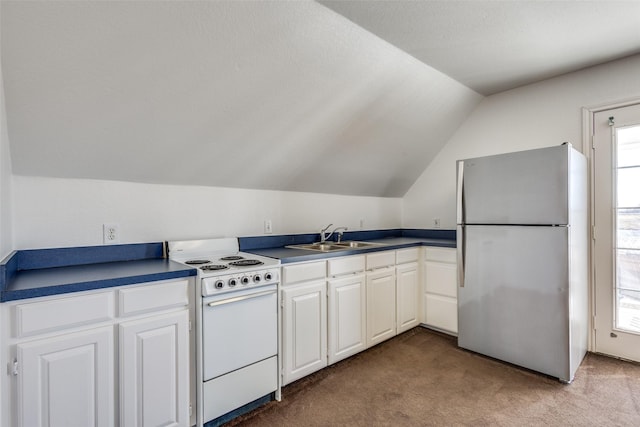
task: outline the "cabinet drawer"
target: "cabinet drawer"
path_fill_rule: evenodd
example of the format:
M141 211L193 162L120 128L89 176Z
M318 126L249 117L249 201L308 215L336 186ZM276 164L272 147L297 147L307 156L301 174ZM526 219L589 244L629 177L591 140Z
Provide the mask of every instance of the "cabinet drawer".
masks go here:
M429 260L436 261L451 263L456 263L456 249L450 248L442 248L426 247L425 250L425 259Z
M66 329L73 327L110 320L114 315L114 304L112 291L95 294L61 298L31 303L15 305L15 337L21 337Z
M378 252L369 254L366 255L366 269L369 270L395 265L395 251L386 251L382 252Z
M427 261L425 271L425 291L428 293L434 293L456 298L457 296L457 288L456 265L438 262Z
M283 284L288 284L306 281L322 279L326 277L326 261L321 261L319 262L308 263L286 266L283 267Z
M189 304L189 280L181 280L163 283L146 285L125 289L118 290L119 312L120 316L128 316L155 310L165 309L174 307L185 306Z
M396 264L401 264L405 263L414 262L419 259L419 248L412 248L408 249L396 250Z
M328 276L337 276L351 273L364 271L365 267L365 255L360 255L358 256L348 256L350 257L332 259L328 260Z

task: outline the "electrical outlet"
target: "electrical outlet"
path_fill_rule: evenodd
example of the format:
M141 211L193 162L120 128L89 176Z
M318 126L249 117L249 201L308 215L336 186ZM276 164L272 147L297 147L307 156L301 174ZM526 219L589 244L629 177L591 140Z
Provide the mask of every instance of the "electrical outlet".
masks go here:
M273 230L272 229L272 222L270 219L266 219L264 222L264 233L267 234L272 234Z
M433 221L433 227L436 228L440 228L440 219L438 218L434 218Z
M115 244L119 242L119 228L118 224L112 223L104 223L103 226L103 244Z

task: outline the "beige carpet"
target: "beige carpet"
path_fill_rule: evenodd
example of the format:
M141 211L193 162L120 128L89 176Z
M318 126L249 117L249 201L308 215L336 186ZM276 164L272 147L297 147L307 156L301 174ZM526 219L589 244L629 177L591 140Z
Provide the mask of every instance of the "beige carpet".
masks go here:
M640 426L640 365L588 353L571 385L560 384L557 380L459 349L454 338L421 328L415 329L283 388L283 401L270 403L228 424L235 426L425 426L434 425L513 426Z

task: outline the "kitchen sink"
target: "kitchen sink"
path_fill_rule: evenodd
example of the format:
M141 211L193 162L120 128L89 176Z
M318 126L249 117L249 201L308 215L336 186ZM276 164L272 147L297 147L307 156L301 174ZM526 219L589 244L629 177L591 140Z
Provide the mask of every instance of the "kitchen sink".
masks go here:
M330 252L342 250L371 248L372 247L381 246L381 244L367 242L351 241L347 241L343 242L330 242L306 244L295 245L285 246L288 248L308 250L324 252Z
M288 248L308 250L324 252L328 252L340 250L344 250L347 249L343 246L339 246L333 242L326 243L319 243L305 244L285 246Z
M336 245L343 246L343 247L352 249L367 248L373 247L380 246L380 244L368 242L354 241L346 241L344 242L339 242L334 244Z

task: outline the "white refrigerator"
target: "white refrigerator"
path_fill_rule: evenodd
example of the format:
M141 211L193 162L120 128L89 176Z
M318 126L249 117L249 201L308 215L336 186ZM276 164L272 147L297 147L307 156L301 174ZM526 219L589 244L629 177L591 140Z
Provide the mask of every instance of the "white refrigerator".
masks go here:
M571 382L586 352L588 327L588 235L587 212L587 162L583 155L566 143L559 146L457 161L457 247L458 269L458 346L557 378L563 382Z

